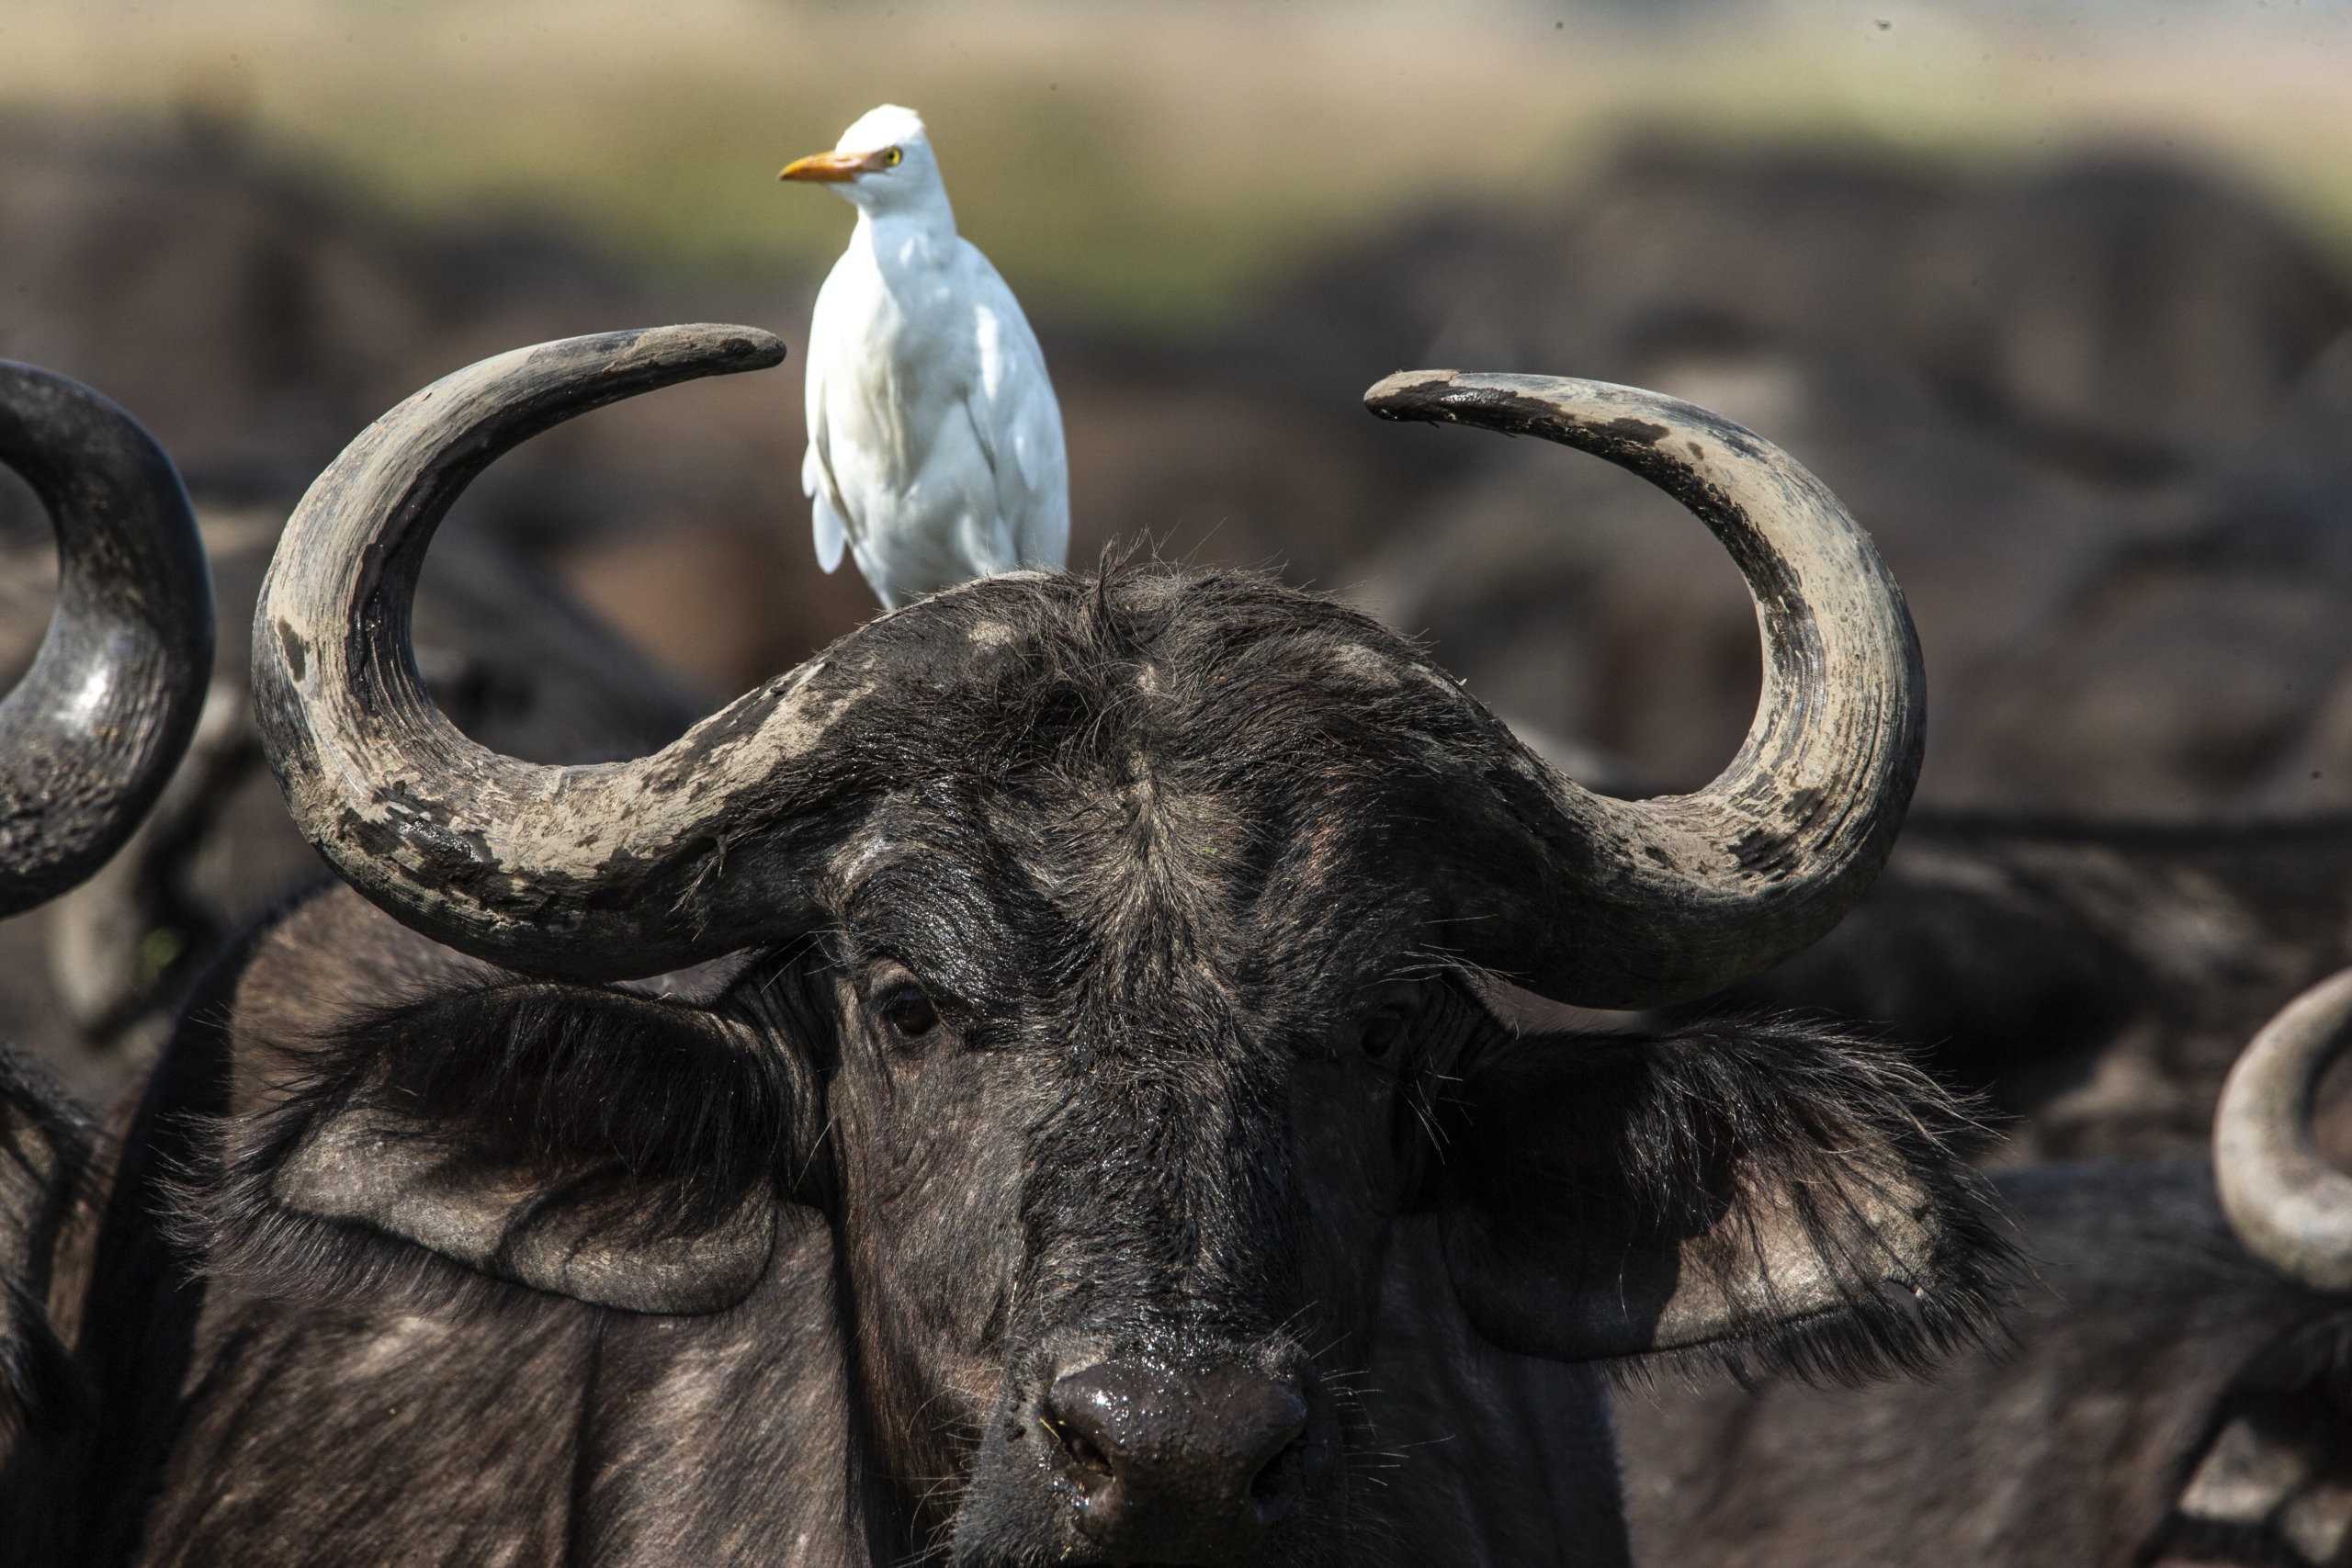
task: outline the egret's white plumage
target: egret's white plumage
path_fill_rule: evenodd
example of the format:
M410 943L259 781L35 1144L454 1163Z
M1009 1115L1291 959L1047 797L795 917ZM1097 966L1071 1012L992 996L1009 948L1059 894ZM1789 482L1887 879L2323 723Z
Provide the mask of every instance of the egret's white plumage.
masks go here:
M1012 292L980 251L960 236L922 119L910 110L884 105L852 124L832 152L795 162L783 177L829 185L860 209L854 234L817 296L805 370L808 446L803 467L820 565L833 571L845 547L886 606L992 572L1067 565L1069 525L1067 464L1059 410L1036 339Z

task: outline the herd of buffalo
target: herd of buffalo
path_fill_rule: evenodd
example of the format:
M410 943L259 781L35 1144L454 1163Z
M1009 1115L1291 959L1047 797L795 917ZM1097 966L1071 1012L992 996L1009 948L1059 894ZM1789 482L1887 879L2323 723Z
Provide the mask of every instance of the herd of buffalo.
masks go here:
M2120 157L1990 175L1826 155L1640 148L1533 215L1436 211L1302 271L1194 339L1140 343L1039 317L1069 421L1078 572L989 577L881 615L809 558L786 340L806 299L718 280L656 288L545 231L404 230L348 209L214 126L160 141L12 125L0 143L0 1563L1360 1563L2343 1568L2352 1564L2352 1110L2328 1069L2352 1039L2352 280L2278 218L2196 169Z

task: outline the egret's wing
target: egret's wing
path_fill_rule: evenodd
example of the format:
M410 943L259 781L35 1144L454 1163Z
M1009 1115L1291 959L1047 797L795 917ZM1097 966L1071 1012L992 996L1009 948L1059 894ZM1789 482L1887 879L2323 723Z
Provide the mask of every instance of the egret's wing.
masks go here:
M846 531L842 515L827 494L820 491L811 494L815 551L821 570L829 575L836 571L843 557L846 542Z
M1061 418L1041 348L1012 292L979 251L965 244L965 280L973 306L979 365L967 404L972 426L993 473L1003 558L996 564L999 570L1029 565L1066 566L1068 528L1067 463Z
M831 460L831 430L828 409L826 372L835 355L829 351L831 338L828 296L833 292L831 276L820 289L812 318L805 390L808 442L802 467L802 490L810 502L815 552L821 569L829 574L838 570L854 526Z
M831 575L841 564L848 533L847 515L829 459L829 431L823 410L822 388L812 367L808 401L809 438L802 467L802 490L811 502L815 550L821 569Z
M1041 378L1032 397L1024 400L1015 424L1015 453L1027 482L1032 504L1016 514L1020 522L1014 544L1021 564L1063 570L1068 564L1069 520L1067 460L1059 410L1050 384Z
M1006 442L1012 462L1000 466L999 491L1001 514L1014 525L1012 545L1018 564L1059 570L1067 565L1069 522L1067 463L1059 406L1032 339L1038 371L1005 412Z
M846 538L845 514L821 439L813 432L802 466L802 490L811 502L815 549L821 569L829 574L837 570L842 558Z

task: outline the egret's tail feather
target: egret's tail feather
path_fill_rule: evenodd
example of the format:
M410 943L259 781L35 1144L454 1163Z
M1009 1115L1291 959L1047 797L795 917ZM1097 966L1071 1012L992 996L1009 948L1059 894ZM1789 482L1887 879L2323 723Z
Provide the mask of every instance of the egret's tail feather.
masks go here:
M821 569L829 575L836 571L843 557L846 539L844 522L826 495L820 491L812 497L812 510L815 550Z

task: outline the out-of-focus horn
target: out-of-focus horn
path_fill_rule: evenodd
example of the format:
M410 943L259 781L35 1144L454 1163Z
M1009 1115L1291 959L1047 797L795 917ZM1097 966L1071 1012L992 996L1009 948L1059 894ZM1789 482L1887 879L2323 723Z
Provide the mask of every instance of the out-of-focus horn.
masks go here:
M0 705L0 916L32 908L88 879L120 847L153 804L189 744L211 673L214 627L211 580L193 514L179 476L159 445L124 411L85 386L34 367L0 361L0 460L24 479L45 506L55 529L60 570L55 608L31 670Z
M1476 884L1457 897L1457 949L1484 966L1548 998L1594 1008L1641 1008L1692 998L1765 967L1818 938L1859 899L1883 863L1907 807L1924 745L1924 682L1917 639L1902 596L1868 537L1822 483L1771 443L1699 407L1639 389L1562 378L1419 371L1392 376L1366 392L1367 406L1385 419L1451 422L1552 440L1603 457L1662 488L1700 518L1725 546L1755 597L1764 652L1761 701L1742 749L1720 776L1695 794L1623 802L1593 795L1529 753L1498 786L1515 802L1525 853L1487 857Z
M2300 995L2262 1029L2235 1063L2226 1081L2216 1115L2213 1156L2219 1193L2229 1222L2249 1251L2286 1276L2315 1291L2352 1293L2352 1179L2324 1163L2313 1134L2315 1089L2325 1070L2352 1042L2352 969L2345 970Z

